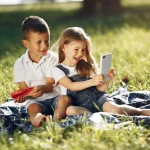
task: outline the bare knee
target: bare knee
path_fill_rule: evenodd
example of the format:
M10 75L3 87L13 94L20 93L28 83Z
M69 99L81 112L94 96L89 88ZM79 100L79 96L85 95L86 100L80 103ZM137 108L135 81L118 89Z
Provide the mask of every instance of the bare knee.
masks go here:
M75 114L76 111L75 110L74 106L69 106L66 111L66 115L69 116Z
M66 115L68 116L73 115L75 115L81 114L88 113L86 114L91 113L88 109L82 107L76 106L69 106L66 111Z
M53 118L55 120L60 120L65 118L66 116L66 111L68 107L69 107L71 103L71 99L67 96L63 95L64 96L60 96L56 105L56 107Z
M43 111L42 110L42 109L40 105L35 103L33 103L29 105L27 109L27 110L30 116L30 114L33 115L31 114L36 114Z
M61 96L60 97L58 100L58 104L69 105L71 104L71 101L70 97L69 97L65 95Z

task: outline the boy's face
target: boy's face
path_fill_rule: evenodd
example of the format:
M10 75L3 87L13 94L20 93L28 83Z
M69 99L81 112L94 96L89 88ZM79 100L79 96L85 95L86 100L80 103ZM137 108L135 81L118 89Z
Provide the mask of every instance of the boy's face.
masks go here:
M40 60L42 56L46 55L49 47L50 46L49 39L50 41L49 36L50 35L46 32L47 33L43 33L33 32L31 31L29 34L29 36L27 40L22 40L23 45L28 49L29 49L29 55L30 57L33 61Z

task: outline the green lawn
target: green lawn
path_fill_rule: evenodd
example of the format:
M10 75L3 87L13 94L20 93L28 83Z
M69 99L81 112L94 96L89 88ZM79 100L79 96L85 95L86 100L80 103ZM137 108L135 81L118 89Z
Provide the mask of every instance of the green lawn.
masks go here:
M150 90L150 34L150 0L144 0L140 1L138 0L122 0L123 9L123 13L113 16L81 16L77 15L81 7L81 3L44 4L13 6L0 6L0 46L1 44L0 55L0 103L3 103L10 95L13 90L17 88L13 82L13 65L16 59L24 53L25 49L21 43L21 24L24 18L30 15L38 15L47 21L51 30L51 46L57 40L61 32L66 28L72 26L79 26L85 29L85 30L91 37L93 45L93 52L98 64L100 55L107 52L111 52L113 55L113 65L116 71L116 78L108 91L110 93L119 87L120 80L125 76L128 76L130 80L127 87L132 91L139 90ZM92 128L82 125L78 127L64 130L58 128L54 128L50 125L34 131L30 134L21 133L16 131L15 135L0 135L0 148L4 150L25 149L56 149L77 150L81 149L92 150L98 149L107 150L107 149L118 150L134 149L141 150L141 149L150 150L150 146L148 144L150 140L150 135L149 130L142 127L136 127L135 125L124 127L123 129L115 130L111 128L105 131L99 130L93 130Z

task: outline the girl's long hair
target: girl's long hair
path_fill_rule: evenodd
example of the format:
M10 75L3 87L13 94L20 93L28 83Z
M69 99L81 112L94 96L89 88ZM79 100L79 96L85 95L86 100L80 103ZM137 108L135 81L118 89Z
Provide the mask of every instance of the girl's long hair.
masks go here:
M62 50L64 46L64 44L69 44L70 42L77 41L85 41L87 43L86 52L85 61L86 61L93 66L93 69L95 73L98 71L98 68L95 60L91 52L92 50L92 45L90 37L88 36L82 28L78 27L72 27L65 29L61 34L57 42L58 43L54 45L56 46L55 47L57 47L58 51L58 52L59 63L62 63L64 61L65 57L64 52ZM81 67L78 70L81 74L82 70L83 69L80 70ZM58 45L58 48L57 46L55 45ZM80 63L80 62L81 61L77 62ZM80 66L82 65L78 65Z

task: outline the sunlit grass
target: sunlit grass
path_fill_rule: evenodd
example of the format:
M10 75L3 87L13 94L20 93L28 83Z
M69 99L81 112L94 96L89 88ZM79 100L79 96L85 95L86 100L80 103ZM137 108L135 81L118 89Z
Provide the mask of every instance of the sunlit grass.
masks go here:
M130 80L128 84L128 89L132 91L139 90L150 90L150 28L149 24L150 12L150 4L149 0L139 1L141 0L123 0L124 9L123 13L113 16L92 16L84 17L77 15L81 7L81 3L46 4L26 5L5 7L0 6L0 46L1 44L0 55L0 103L3 103L6 99L10 97L10 93L17 88L13 81L13 65L16 59L22 55L25 51L25 49L21 43L21 24L24 18L30 15L38 15L47 21L51 30L51 45L57 40L61 32L66 28L72 26L79 26L85 29L85 30L91 37L93 45L93 52L99 65L99 61L100 55L107 52L111 52L113 55L113 66L116 71L116 78L108 91L110 93L118 88L120 81L124 76L128 76ZM66 129L62 129L58 127L55 128L50 124L40 129L35 130L29 134L23 133L16 131L14 135L0 135L0 149L9 150L14 150L19 149L23 150L28 149L52 149L56 150L61 149L73 150L84 149L88 150L95 149L93 150L99 149L106 150L110 149L115 150L125 150L130 149L139 150L143 149L146 150L150 149L149 143L150 141L150 137L149 130L142 127L137 127L134 125L127 126L114 131L113 127L108 130L96 130L88 126L82 125L75 127Z
M149 5L150 1L149 3L149 0L141 0L143 1L137 0L123 0L121 1L122 5L127 6L134 6L134 7L142 5Z

